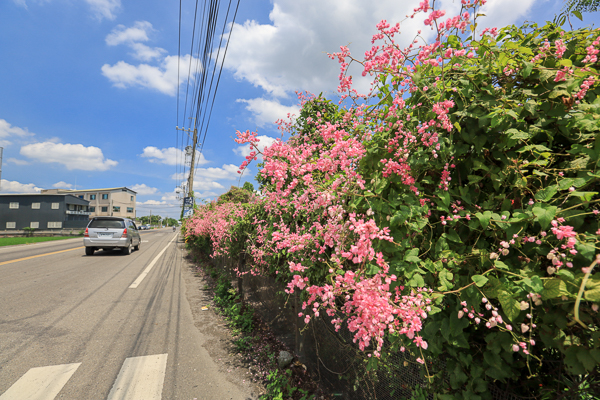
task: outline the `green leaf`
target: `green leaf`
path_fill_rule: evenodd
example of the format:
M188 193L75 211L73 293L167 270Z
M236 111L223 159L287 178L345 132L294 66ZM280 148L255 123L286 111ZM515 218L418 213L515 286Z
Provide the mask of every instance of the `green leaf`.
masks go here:
M471 278L475 283L478 287L482 287L488 282L488 278L482 275L475 275L471 277Z
M562 66L571 67L572 65L572 61L569 59L562 59L557 63Z
M497 260L495 260L494 263L495 267L500 269L509 270L509 268L504 262Z
M556 214L557 208L556 206L549 206L545 204L540 205L542 206L537 206L533 208L533 212L536 217L536 221L540 222L540 226L545 230L549 227L551 222L554 218Z
M530 75L533 68L534 64L529 62L525 62L523 63L524 67L522 70L522 76L526 78L527 77Z
M582 14L581 12L577 10L573 10L572 13L575 16L582 21L583 21Z
M549 186L535 193L534 198L539 201L546 202L547 202L558 192L558 188L555 186Z
M569 295L566 284L563 280L559 279L548 279L550 280L545 280L543 284L544 288L541 294L543 300L554 299Z
M519 302L515 300L509 292L503 291L499 291L498 295L498 299L502 307L502 309L508 318L512 321L519 315L520 311L520 306Z
M592 277L586 282L586 289L589 289L584 291L584 299L590 301L596 302L600 301L600 279Z
M529 133L517 130L518 129L511 128L506 131L507 136L508 134L509 139L518 140L525 140L530 138L530 137Z
M453 274L448 270L445 269L440 272L438 276L441 284L438 288L438 290L442 291L446 291L452 289L454 285L452 284Z
M453 242L460 243L462 243L462 240L454 229L449 229L448 232L444 233L443 236L447 239Z
M579 347L577 353L577 359L579 360L586 370L590 372L594 370L597 364L596 362L590 353L589 350L583 347Z
M485 230L489 224L489 220L491 219L492 215L493 214L489 211L485 211L483 214L478 212L475 215L478 219L483 229L484 228Z

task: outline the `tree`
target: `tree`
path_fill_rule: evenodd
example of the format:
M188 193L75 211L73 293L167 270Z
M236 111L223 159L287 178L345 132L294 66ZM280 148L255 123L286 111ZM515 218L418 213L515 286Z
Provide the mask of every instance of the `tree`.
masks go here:
M589 12L596 12L600 4L600 0L567 0L565 8L570 11Z

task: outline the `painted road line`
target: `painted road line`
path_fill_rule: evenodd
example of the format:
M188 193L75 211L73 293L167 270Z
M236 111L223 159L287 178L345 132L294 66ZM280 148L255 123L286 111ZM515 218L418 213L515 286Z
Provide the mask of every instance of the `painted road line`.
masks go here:
M67 364L33 368L26 373L3 394L0 396L0 400L53 400L81 364L82 363L75 363L71 364Z
M167 362L167 354L161 354L159 355L153 355L127 358L123 364L118 376L108 396L107 400L160 400L161 398Z
M2 262L0 262L0 265L3 265L21 261L23 261L36 258L41 257L57 254L80 249L84 248L84 246L80 246L82 247L79 247L48 253L41 254L33 256L26 257Z
M140 275L129 287L130 289L134 289L138 287L139 285L150 271L158 260L177 236L175 236L165 247L152 261Z

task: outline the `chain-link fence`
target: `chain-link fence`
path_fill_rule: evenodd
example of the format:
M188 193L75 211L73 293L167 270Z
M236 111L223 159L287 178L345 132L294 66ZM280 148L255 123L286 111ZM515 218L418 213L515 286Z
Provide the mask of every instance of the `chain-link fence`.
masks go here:
M353 334L346 329L341 329L336 333L330 317L325 315L311 320L310 324L305 325L303 319L298 317L298 313L302 312L301 302L297 296L284 293L285 286L271 277L257 276L248 273L237 279L234 269L240 265L228 258L223 257L214 259L215 266L229 273L235 287L243 292L245 300L271 328L274 333L287 347L295 352L301 362L305 364L322 386L331 392L338 399L370 399L377 400L410 399L416 388L422 388L424 393L444 385L449 386L447 380L438 378L446 375L446 364L443 359L426 360L427 368L416 362L416 356L403 352L389 354L372 369L367 368L369 359L353 341ZM522 400L511 394L505 388L490 386L490 392L494 400ZM437 375L428 385L426 374Z

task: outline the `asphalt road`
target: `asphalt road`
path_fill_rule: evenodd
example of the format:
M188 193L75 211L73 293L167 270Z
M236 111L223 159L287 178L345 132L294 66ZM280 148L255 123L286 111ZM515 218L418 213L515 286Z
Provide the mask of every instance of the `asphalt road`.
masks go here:
M60 241L0 248L0 400L23 400L84 399L88 400L217 399L249 399L244 389L227 379L227 374L221 371L202 346L203 337L195 326L186 294L185 274L192 274L182 267L184 254L177 234L168 229L143 232L140 250L126 256L116 252L97 251L93 256L85 256L81 238Z

